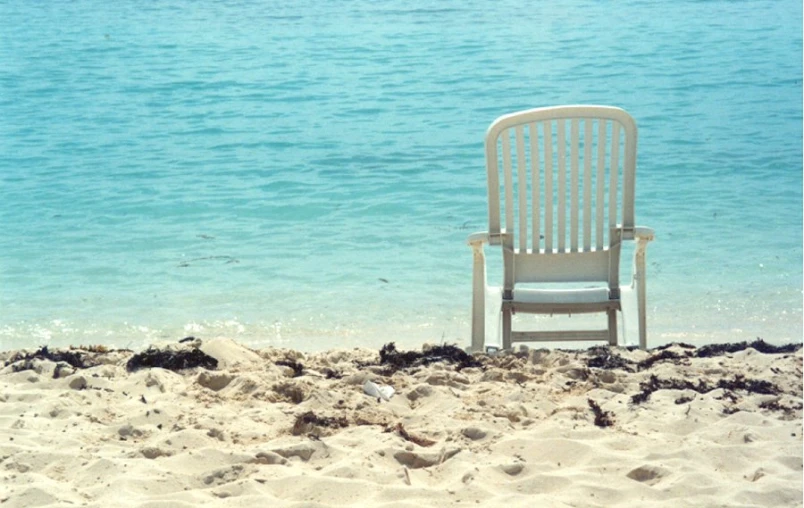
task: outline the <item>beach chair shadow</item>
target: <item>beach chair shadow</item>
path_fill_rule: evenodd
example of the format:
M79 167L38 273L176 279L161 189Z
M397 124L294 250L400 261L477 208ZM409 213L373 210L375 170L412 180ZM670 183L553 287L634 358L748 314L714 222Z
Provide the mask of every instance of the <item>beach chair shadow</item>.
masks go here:
M637 308L639 346L644 350L647 344L645 259L647 243L655 238L652 228L634 226L635 171L637 148L637 127L632 117L622 109L605 106L559 106L527 110L502 116L492 123L486 134L485 145L489 198L488 205L489 231L469 235L468 242L473 250L472 351L480 351L487 347L510 349L515 342L605 341L612 345L618 345L617 312ZM512 331L512 317L515 313L561 315L600 313L607 314L606 329ZM487 285L485 245L502 248L503 279L501 288ZM625 242L633 249L633 266L628 286L620 284L620 258ZM636 302L624 305L624 294L635 294Z

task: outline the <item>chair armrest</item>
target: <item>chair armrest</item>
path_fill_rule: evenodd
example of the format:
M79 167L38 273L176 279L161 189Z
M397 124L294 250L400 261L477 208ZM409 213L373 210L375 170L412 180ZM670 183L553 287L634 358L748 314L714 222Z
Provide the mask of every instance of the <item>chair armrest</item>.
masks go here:
M477 232L470 235L467 240L467 244L473 247L478 247L485 243L489 243L489 236L488 232Z

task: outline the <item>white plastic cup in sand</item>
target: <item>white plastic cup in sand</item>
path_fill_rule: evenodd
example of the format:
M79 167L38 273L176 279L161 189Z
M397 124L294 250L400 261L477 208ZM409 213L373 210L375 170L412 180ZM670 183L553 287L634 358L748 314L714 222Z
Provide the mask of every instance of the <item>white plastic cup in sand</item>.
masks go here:
M363 386L364 393L372 397L384 400L389 401L395 391L391 386L385 385L379 385L367 379Z

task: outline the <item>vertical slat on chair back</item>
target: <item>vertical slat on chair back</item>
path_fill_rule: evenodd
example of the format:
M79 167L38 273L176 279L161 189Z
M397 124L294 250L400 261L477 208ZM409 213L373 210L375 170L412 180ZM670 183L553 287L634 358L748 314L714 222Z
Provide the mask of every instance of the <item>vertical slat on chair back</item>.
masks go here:
M486 148L489 189L489 215L492 240L503 228L517 237L514 244L521 253L586 252L600 250L610 245L610 229L622 225L627 231L634 227L634 176L636 160L636 127L632 118L621 109L601 106L564 106L553 108L543 108L507 115L494 122L487 133Z

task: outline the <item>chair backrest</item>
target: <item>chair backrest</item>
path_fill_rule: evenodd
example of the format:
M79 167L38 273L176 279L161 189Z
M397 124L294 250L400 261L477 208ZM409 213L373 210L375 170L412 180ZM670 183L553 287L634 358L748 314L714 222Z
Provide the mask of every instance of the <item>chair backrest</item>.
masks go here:
M559 106L522 111L500 117L489 127L485 141L489 196L489 222L490 244L502 243L500 234L503 230L511 235L516 261L516 280L525 282L608 281L614 286L617 278L611 265L619 262L619 241L633 237L634 219L634 200L637 130L634 120L622 109L605 106Z

